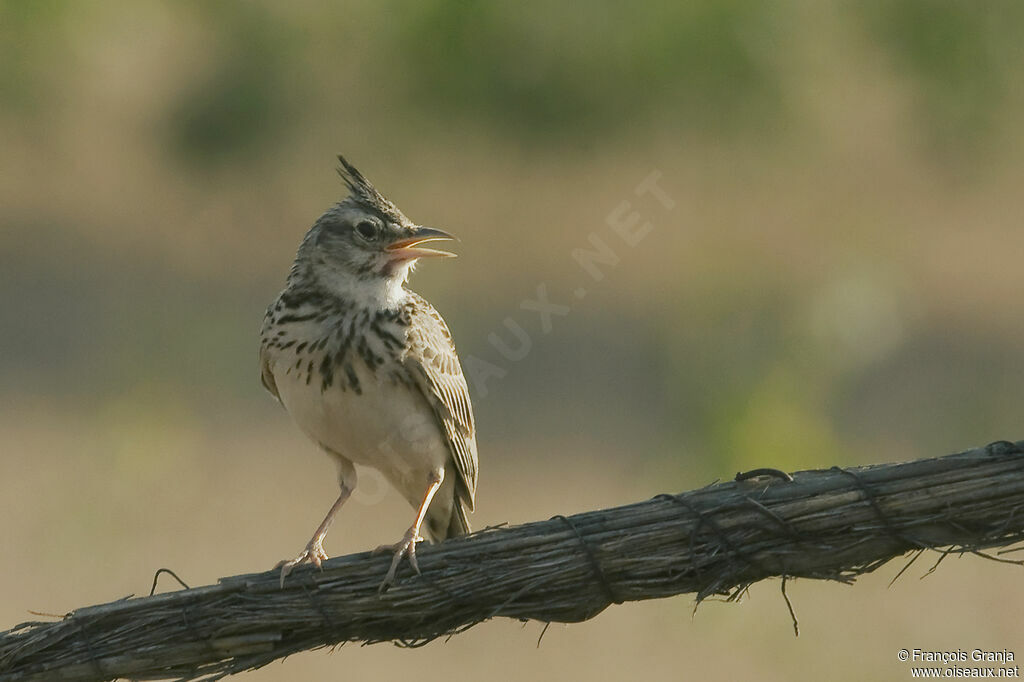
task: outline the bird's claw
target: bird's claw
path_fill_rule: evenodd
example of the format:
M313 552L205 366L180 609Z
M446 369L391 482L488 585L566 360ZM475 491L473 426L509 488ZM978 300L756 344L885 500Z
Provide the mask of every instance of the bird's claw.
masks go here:
M407 557L410 565L418 576L421 572L419 568L415 550L417 544L425 539L419 535L415 527L411 527L400 541L392 545L381 545L372 551L373 555L389 552L393 553L391 564L384 580L378 588L378 592L382 593L395 583L396 574L402 558Z
M281 570L280 583L281 588L284 588L285 579L295 567L307 562L311 563L318 568L322 569L322 563L329 558L322 546L322 539L313 539L298 556L290 560L283 560L275 566L275 570L279 568Z

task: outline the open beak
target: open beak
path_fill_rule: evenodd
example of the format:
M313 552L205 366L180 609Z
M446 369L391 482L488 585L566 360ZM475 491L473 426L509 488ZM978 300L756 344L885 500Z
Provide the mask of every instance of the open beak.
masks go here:
M441 250L420 247L419 245L429 241L457 239L452 235L437 228L418 226L413 229L411 235L397 240L388 245L385 250L396 259L409 260L426 257L455 257L456 254Z

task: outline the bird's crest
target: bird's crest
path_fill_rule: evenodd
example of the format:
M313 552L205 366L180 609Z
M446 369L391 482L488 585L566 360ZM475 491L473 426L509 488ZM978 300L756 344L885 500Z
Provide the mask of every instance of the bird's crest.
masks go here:
M369 208L374 209L395 222L402 223L407 221L404 215L393 203L386 198L367 180L363 174L346 160L343 155L337 155L341 166L336 170L349 189L353 199L359 203Z

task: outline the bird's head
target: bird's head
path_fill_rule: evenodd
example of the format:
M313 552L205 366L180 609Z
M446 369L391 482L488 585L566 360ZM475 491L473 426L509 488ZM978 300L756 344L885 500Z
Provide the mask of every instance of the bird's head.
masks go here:
M392 296L398 295L417 259L433 257L454 257L453 253L424 247L423 243L455 237L439 229L417 225L407 218L395 205L378 192L368 180L341 155L338 171L350 191L349 196L325 212L308 232L299 250L295 266L303 264L320 283L343 295Z

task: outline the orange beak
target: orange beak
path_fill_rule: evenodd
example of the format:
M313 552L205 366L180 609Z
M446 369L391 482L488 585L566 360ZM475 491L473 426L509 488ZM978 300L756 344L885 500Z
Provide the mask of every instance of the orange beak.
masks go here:
M395 259L404 260L411 260L426 257L456 257L456 254L440 250L419 247L418 245L431 241L440 240L453 240L454 236L442 230L430 227L416 226L410 236L396 240L388 245L386 249Z

